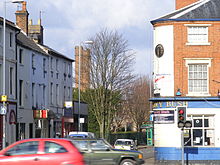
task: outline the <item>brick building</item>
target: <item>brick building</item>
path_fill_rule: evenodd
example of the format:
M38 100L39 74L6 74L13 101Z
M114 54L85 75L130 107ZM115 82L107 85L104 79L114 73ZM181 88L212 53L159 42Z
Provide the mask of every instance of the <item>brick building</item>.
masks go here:
M186 119L192 122L192 128L184 128L184 140L185 150L184 155L188 162L192 162L207 161L220 162L219 153L220 155L220 130L220 100L219 96L220 84L220 47L219 43L220 29L220 0L176 0L176 10L173 12L157 19L151 21L154 28L154 40L155 54L153 59L154 67L154 96L151 100L153 104L154 120L154 142L156 151L156 159L159 161L171 161L181 160L181 129L177 127L178 118L177 117L177 111L178 107L186 107Z

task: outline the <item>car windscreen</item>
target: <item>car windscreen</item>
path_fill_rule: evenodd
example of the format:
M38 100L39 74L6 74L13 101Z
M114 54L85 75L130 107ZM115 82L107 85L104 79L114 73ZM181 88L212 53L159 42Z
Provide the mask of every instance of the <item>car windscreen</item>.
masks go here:
M132 144L131 141L116 141L115 145L131 145Z

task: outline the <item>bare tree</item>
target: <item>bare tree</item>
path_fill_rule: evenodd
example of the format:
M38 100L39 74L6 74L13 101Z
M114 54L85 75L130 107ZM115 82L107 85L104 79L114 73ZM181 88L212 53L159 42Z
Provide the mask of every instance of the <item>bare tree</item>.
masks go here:
M136 127L137 131L140 131L140 127L145 121L149 119L150 111L150 104L149 100L150 96L150 86L151 82L146 76L142 76L142 77L137 78L132 85L127 88L126 96L126 100L125 104L127 104L127 108L128 114L133 121Z
M110 128L110 123L111 123L115 113L119 107L123 89L131 83L134 77L132 74L132 67L134 60L134 53L128 49L128 44L126 40L118 32L114 31L109 31L105 29L96 34L94 37L90 38L90 40L94 41L94 44L89 47L91 51L90 76L90 80L92 92L87 93L88 100L90 103L90 109L95 116L99 125L101 138L106 136L104 135L108 135Z

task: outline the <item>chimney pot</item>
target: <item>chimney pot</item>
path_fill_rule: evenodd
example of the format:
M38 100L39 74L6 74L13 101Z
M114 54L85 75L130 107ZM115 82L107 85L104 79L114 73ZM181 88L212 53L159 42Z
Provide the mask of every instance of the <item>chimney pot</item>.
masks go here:
M25 1L23 1L22 6L22 11L26 11L27 10L26 7L27 2Z

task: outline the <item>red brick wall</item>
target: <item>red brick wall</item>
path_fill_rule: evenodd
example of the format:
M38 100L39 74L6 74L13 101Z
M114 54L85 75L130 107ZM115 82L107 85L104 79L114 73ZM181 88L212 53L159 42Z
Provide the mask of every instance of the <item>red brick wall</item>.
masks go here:
M176 9L179 9L191 4L196 2L200 0L176 0Z
M187 41L187 27L183 25L185 24L189 24L189 22L177 22L179 23L174 23L174 88L176 92L179 87L184 97L188 92L188 68L186 67L184 58L212 58L211 62L211 66L209 69L209 92L212 96L216 96L219 88L220 91L220 83L216 83L220 81L220 43L220 23L214 22L200 22L198 23L205 24L211 24L211 26L209 26L209 41L212 45L199 45L201 46L186 45ZM194 24L197 22L191 22Z

